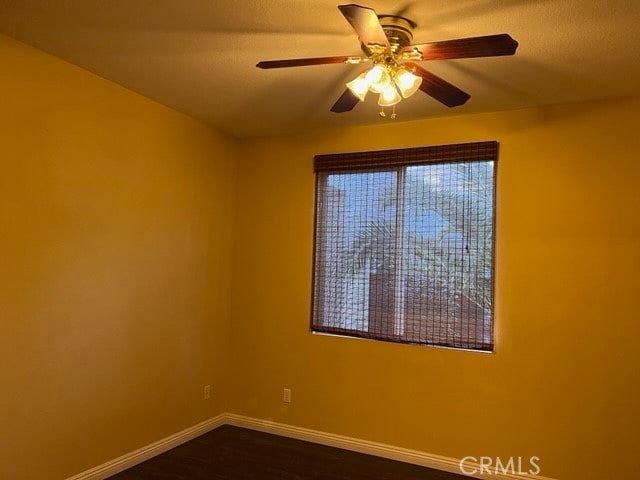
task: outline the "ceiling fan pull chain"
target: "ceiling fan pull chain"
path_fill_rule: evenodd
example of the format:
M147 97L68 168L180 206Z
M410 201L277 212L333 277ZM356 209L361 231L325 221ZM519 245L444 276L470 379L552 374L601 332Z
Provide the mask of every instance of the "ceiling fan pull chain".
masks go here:
M390 116L391 119L393 119L397 118L397 114L395 109L395 105L393 105L392 108L392 112ZM384 106L381 106L381 111L379 112L379 116L384 118L385 116L386 118L386 114L384 110Z

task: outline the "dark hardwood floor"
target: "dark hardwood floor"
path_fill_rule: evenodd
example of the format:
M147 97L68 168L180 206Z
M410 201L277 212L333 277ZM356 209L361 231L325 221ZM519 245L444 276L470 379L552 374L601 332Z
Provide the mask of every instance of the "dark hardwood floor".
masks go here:
M245 480L303 480L307 479L360 480L406 480L413 479L436 480L461 480L469 477L434 470L413 465L283 437L230 426L222 426L217 429L112 477L111 480L215 480L220 479Z

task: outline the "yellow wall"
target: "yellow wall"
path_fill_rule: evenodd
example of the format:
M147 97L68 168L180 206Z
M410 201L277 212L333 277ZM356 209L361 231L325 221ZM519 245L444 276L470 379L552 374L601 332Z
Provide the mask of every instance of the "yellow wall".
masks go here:
M459 458L469 455L541 457L542 475L567 480L616 478L635 478L640 407L638 302L640 261L640 165L635 137L640 98L404 123L386 122L382 125L242 141L234 282L233 352L237 386L231 405L237 413ZM498 181L496 354L486 354L313 335L309 331L314 182L312 163L314 154L463 142L494 139L500 142ZM288 407L281 402L283 386L291 387L293 401Z
M0 35L0 385L0 479L63 479L191 426L228 409L220 399L226 396L230 300L229 283L236 145L200 123L91 74ZM202 385L214 384L214 397L206 403L203 399Z

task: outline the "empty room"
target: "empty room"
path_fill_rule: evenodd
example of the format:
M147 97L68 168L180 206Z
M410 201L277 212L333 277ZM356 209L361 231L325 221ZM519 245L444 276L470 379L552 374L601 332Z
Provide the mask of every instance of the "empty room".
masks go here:
M633 0L553 0L367 1L357 5L323 0L0 0L0 478L9 480L272 479L500 479L591 480L640 478L636 456L640 426L640 187L640 148L635 139L640 109L640 2Z

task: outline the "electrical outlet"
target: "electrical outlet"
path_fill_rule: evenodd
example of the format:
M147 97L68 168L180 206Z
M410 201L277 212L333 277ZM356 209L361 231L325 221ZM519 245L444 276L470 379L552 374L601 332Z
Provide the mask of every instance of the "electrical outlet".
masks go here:
M210 399L211 392L211 388L210 385L205 385L204 387L203 398L206 400Z
M291 389L287 388L284 388L283 393L283 402L288 403L292 402L291 401Z

